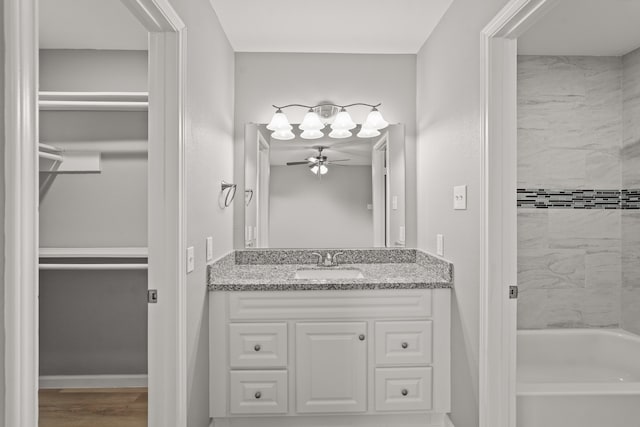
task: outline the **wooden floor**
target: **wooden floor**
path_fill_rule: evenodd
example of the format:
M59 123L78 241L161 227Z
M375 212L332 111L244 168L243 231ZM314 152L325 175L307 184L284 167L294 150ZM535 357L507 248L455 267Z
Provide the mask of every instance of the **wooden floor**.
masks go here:
M125 389L48 389L39 391L39 427L147 427L147 416L148 394L146 388L127 388Z

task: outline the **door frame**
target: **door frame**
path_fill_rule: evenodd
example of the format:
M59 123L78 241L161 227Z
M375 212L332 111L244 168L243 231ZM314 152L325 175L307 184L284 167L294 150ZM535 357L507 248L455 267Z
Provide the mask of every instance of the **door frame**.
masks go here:
M159 303L149 306L149 425L155 427L185 427L187 423L186 276L184 256L185 242L184 114L186 31L184 24L167 0L121 0L149 32L149 88L150 96L149 121L149 283L159 291ZM6 194L5 217L5 273L4 277L5 307L4 325L5 333L5 408L4 425L36 427L38 420L38 175L38 17L37 0L4 0L5 48L5 178Z
M386 247L390 246L390 214L389 209L390 205L389 200L389 177L387 171L389 160L389 133L388 131L372 146L372 204L373 226L373 247Z
M516 415L516 342L517 300L509 298L509 287L517 282L517 114L517 38L521 35L555 4L557 0L510 0L481 32L481 123L482 127L481 242L479 381L479 411L481 427L515 427Z

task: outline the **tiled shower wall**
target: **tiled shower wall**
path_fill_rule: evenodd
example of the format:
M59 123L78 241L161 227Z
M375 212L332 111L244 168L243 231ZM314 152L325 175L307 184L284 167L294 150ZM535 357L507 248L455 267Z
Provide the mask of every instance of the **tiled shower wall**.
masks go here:
M623 134L622 159L622 187L640 189L640 49L639 49L623 57ZM624 329L640 334L640 210L622 210L622 217L622 302L621 325Z
M640 189L640 171L632 163L634 152L636 162L640 162L638 111L640 107L640 51L623 57L576 57L520 56L518 60L518 178L519 198L518 221L518 280L521 292L518 307L518 328L595 327L625 327L640 334L639 281L632 278L639 251L640 211L625 208L638 205L635 193L623 194L620 189ZM636 113L626 111L635 101ZM630 177L635 174L636 181L626 180L627 169ZM627 134L635 128L635 137ZM601 192L583 190L607 190Z

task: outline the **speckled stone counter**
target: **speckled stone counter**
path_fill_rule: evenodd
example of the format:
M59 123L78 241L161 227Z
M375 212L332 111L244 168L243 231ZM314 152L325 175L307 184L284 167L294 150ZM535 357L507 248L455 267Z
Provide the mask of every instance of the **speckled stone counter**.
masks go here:
M382 249L326 249L318 250L296 249L251 249L235 251L208 266L208 287L210 291L273 291L383 289L420 289L449 288L453 287L453 264L424 252L414 249L380 248ZM312 252L331 253L342 252L339 266L329 269L361 269L364 279L295 279L296 271L300 269L326 269L316 266L317 258Z

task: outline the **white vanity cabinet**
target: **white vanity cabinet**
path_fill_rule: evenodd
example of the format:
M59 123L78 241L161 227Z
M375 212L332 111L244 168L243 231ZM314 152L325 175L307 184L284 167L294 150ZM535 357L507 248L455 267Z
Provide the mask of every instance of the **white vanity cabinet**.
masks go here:
M306 425L305 418L322 415L334 417L385 417L386 422L395 422L388 417L400 417L404 415L442 415L450 411L450 289L398 289L392 290L246 291L234 292L210 292L210 412L217 426L253 426L260 417L284 417L276 425ZM400 418L408 426L413 424Z

